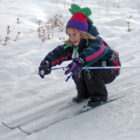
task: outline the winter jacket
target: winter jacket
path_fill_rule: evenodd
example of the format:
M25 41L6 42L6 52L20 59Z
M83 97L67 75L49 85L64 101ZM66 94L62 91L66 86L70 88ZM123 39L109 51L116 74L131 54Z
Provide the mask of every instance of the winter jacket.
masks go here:
M83 39L81 39L80 43L78 47L79 47L78 51L79 55L79 57L83 59L85 63L85 65L90 65L95 64L93 63L103 60L107 60L107 62L113 53L113 51L109 46L99 35L99 33L96 27L92 25L89 25L89 29L88 33L89 33L97 38L93 40L89 40L89 42L87 46L86 45L86 41ZM64 61L71 60L72 58L73 51L75 46L69 47L65 49L64 48L65 44L57 47L48 54L44 59L44 60L48 60L51 64L51 66L56 66L54 65L60 64Z

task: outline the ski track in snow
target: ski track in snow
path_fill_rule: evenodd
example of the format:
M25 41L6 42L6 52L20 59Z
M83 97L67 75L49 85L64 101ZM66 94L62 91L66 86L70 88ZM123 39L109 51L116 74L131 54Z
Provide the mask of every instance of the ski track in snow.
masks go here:
M48 52L62 42L56 36L52 39L42 44L37 37L37 26L36 21L41 19L44 23L49 18L57 13L64 14L64 20L67 21L69 19L70 15L67 10L72 2L61 3L57 4L57 1L53 0L47 2L43 0L39 1L33 0L28 1L16 0L13 2L10 0L0 0L0 16L2 20L0 22L0 39L5 37L7 25L10 25L12 32L10 37L15 36L19 30L21 34L19 41L15 42L11 40L7 46L1 46L2 42L0 40L0 111L0 121L6 123L9 127L13 127L17 126L18 128L9 129L1 123L0 126L0 140L37 140L41 137L41 140L46 140L46 133L47 135L47 140L54 140L59 139L64 140L68 138L67 140L86 140L84 139L93 140L93 136L98 140L102 139L115 140L138 140L140 136L139 132L140 128L140 113L139 109L140 101L140 68L121 68L121 75L112 83L107 85L109 94L109 98L117 96L124 95L125 97L101 107L90 111L70 119L71 115L84 105L86 102L76 105L72 104L67 108L68 104L76 93L75 87L71 79L67 84L65 80L64 72L60 70L54 71L44 79L41 79L37 74L37 70L40 62ZM93 12L92 18L94 19L94 23L98 28L101 36L115 49L119 52L121 60L123 66L140 67L140 49L139 45L140 29L140 4L139 0L134 1L128 0L121 1L119 0L103 0L105 1L98 0L94 1L88 0L86 2L76 1L83 6L89 6ZM16 17L20 17L20 24L16 24ZM130 23L131 32L128 32L128 20ZM65 34L63 33L56 32L57 35L65 36ZM21 131L20 129L33 134L29 135ZM58 9L55 12L54 9ZM53 134L54 130L56 134Z

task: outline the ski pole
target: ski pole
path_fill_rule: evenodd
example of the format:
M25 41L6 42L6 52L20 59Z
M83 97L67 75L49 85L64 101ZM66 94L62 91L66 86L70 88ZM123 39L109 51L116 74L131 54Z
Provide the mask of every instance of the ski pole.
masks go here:
M59 70L60 69L64 70L68 67L56 67L51 69L52 70ZM42 77L43 75L43 79L44 77L45 71L43 70L42 69L39 73Z
M83 67L82 70L90 70L94 69L92 70L99 69L119 69L123 67L119 66L107 66L105 67L101 66L97 66L95 67Z
M96 66L98 67L83 67L82 70L91 70L104 69L114 69L127 68L140 68L140 67L135 67L121 66L104 66L106 67L100 66ZM68 81L71 77L73 74L72 72L67 78L65 81L68 82Z
M67 77L65 81L68 82L68 81L71 77L73 75L72 71L71 74Z
M140 68L140 67L136 67L124 66L104 66L106 67L101 66L98 66L94 67L82 67L82 70L91 70L104 69L115 69L128 68ZM68 68L66 67L58 67L50 69L52 70L56 70L63 69L64 70ZM66 81L67 82L73 74L72 72L67 78ZM40 73L43 77L45 73L43 69L41 72L40 70Z
M68 67L56 67L51 69L52 70L59 70L60 69L64 70Z
M99 66L95 67L85 67L81 68L84 70L97 69L115 69L128 68L140 68L140 67L136 67L124 66L108 66L104 67L102 66Z
M128 68L140 68L140 67L136 67L124 66L104 66L106 67L101 66L98 66L94 67L82 67L82 70L88 70L92 69L90 70L95 69L115 69ZM63 69L64 70L68 68L66 67L55 67L57 68L53 68L50 70L54 70Z

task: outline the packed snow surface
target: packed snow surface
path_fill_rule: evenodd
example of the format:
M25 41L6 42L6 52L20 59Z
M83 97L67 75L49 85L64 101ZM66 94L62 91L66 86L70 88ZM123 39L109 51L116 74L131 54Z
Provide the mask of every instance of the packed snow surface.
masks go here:
M140 74L140 48L139 44L140 38L140 0L86 0L87 1L79 0L62 1L54 0L0 0L0 140L139 140L140 138ZM93 13L91 17L93 20L94 24L98 29L100 33L100 36L104 38L112 48L119 52L122 65L126 68L122 68L120 76L113 82L107 85L110 99L120 96L125 96L113 102L112 102L77 116L73 116L86 102L77 105L71 103L72 96L76 96L75 86L71 78L68 82L65 82L66 77L63 70L55 70L49 75L42 79L38 76L38 66L47 53L65 41L68 37L65 33L65 26L71 15L68 9L72 3L78 4L82 7L90 7ZM50 35L43 40L43 34L39 38L39 27L45 27L45 23L52 18L54 19L56 15L61 19L58 26L46 33ZM61 65L65 66L71 62L66 62Z

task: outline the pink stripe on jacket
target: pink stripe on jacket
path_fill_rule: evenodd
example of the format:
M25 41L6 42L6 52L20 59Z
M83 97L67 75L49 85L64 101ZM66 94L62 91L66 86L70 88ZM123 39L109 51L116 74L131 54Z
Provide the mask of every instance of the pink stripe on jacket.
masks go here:
M94 59L100 55L101 54L102 54L105 48L105 44L104 46L102 39L101 41L102 46L101 49L99 51L89 56L84 60L89 61L90 61Z

